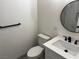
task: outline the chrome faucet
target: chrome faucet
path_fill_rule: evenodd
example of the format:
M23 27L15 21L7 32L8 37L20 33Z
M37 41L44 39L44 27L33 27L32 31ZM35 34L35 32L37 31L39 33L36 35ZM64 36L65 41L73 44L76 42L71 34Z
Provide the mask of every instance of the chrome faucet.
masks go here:
M62 36L66 38L63 40L70 42L71 44L71 37L69 36L70 37Z
M72 43L71 42L71 37L69 35L68 40L68 42Z

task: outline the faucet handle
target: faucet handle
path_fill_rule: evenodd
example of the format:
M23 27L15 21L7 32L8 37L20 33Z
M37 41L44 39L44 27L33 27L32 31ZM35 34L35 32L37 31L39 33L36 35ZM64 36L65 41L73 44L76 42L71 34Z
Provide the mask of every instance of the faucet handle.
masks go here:
M77 40L73 43L77 45Z
M77 40L73 43L77 45L79 41L79 40Z
M62 36L66 39L63 40L67 41L67 37L66 36Z

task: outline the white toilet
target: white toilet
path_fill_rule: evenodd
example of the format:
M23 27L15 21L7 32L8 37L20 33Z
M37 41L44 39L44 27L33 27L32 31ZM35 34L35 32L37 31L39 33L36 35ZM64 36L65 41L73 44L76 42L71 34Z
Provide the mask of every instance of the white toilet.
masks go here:
M31 48L31 50L30 48L28 52L27 53L27 58L30 59L42 59L42 58L44 55L44 48L43 44L50 39L50 37L43 34L38 34L38 43L39 45Z

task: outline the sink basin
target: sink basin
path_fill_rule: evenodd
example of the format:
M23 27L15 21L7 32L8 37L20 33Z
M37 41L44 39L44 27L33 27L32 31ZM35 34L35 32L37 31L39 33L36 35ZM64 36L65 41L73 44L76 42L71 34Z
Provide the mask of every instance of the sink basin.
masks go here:
M57 41L52 44L52 45L60 49L63 49L61 50L74 56L76 56L79 52L79 47L75 46L77 45L71 45L73 44L60 40Z

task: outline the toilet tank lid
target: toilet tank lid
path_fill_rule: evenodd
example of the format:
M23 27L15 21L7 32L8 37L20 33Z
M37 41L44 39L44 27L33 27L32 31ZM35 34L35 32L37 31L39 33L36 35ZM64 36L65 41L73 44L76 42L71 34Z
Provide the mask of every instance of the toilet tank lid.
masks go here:
M48 40L50 39L50 37L44 34L40 34L42 33L38 34L38 37Z
M39 46L36 46L32 48L28 51L27 56L30 57L34 57L40 55L44 49L45 48L43 48Z

